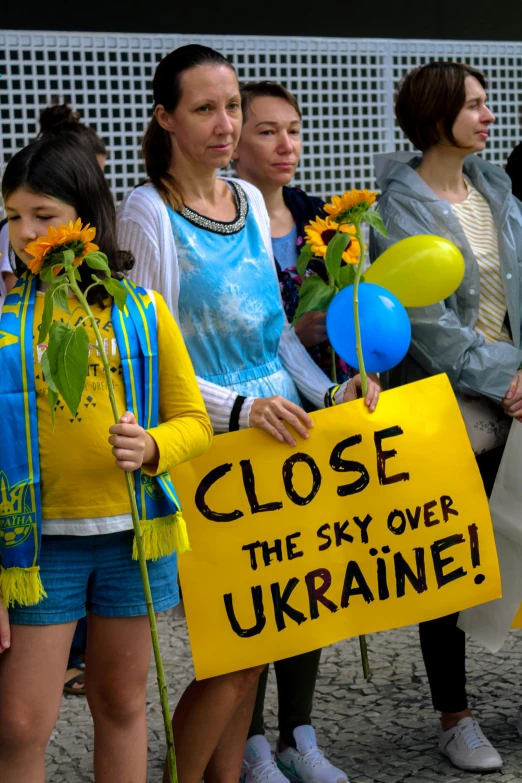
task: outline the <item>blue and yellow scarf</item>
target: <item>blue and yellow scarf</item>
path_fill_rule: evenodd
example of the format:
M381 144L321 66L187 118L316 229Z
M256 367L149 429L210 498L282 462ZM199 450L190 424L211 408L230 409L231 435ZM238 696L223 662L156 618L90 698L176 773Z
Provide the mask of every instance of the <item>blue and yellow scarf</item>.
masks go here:
M0 446L0 593L6 606L16 603L26 606L34 605L47 595L41 581L38 565L42 527L37 412L33 365L33 322L37 278L26 272L5 300L0 323L0 409L2 416L2 439ZM122 362L127 406L141 426L148 429L158 425L158 369L156 313L154 303L146 290L124 280L127 291L126 307L123 313L113 304L111 317ZM147 559L154 559L189 548L186 527L175 490L168 472L152 477L138 470L134 475L142 539ZM137 558L137 548L134 542L133 558Z

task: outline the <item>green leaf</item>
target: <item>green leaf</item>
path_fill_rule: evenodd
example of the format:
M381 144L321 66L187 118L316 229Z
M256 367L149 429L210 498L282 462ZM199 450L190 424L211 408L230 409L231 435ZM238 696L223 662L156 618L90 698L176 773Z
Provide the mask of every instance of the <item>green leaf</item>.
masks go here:
M125 306L127 295L127 291L122 283L114 278L110 277L103 280L102 282L107 291L113 298L118 308L122 311Z
M90 268L104 270L110 275L110 270L107 257L104 253L97 251L89 253L84 257L84 260Z
M299 256L296 263L296 270L302 281L304 281L307 268L310 260L313 256L312 246L306 243L302 248Z
M54 377L57 388L64 400L73 415L77 413L88 372L89 346L89 338L85 327L81 325L64 333L58 348L57 363L57 372Z
M40 325L38 341L40 343L44 342L51 327L53 315L54 307L53 292L49 289L45 294L43 312L41 325Z
M82 278L80 273L77 267L74 267L74 276L76 280L81 282Z
M51 412L52 426L54 430L55 414L55 407L58 400L58 393L49 386L48 391L48 401L50 408Z
M55 277L54 277L50 285L49 289L53 292L58 288L65 283L68 283L68 278L63 274L61 274Z
M367 223L377 232L385 237L388 237L388 232L384 223L381 217L377 211L369 211L364 213L362 217L362 221Z
M72 327L68 323L66 324L62 322L54 322L49 329L49 337L47 351L49 359L49 363L51 374L56 385L57 384L59 351L61 344L68 334L72 332Z
M357 265L347 264L340 268L339 279L340 288L342 289L354 283L356 275Z
M41 357L40 362L41 368L44 375L44 379L48 384L49 388L56 392L56 386L52 376L49 357L48 348L43 353Z
M352 236L351 234L338 232L328 243L325 261L326 268L329 275L339 283L339 275L342 256L351 240Z
M67 296L68 287L64 286L53 290L53 296L55 305L61 310L67 313L71 313L68 304L68 294Z
M75 256L74 251L70 248L68 248L63 251L62 255L63 259L63 264L66 270L70 268L74 261Z
M299 304L292 322L293 326L304 313L311 311L321 311L326 310L332 299L337 292L337 288L324 282L320 276L314 273L304 280L299 292Z
M47 282L51 283L53 280L53 273L52 271L53 267L48 267L42 269L39 274L41 279L45 282ZM56 267L57 264L52 265Z

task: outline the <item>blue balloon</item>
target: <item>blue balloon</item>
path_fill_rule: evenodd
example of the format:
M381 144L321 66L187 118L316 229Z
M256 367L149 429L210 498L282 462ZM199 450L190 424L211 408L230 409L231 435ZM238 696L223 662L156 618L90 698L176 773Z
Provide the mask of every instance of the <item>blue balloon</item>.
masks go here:
M396 366L406 356L411 340L411 327L407 313L404 307L395 295L378 285L370 283L360 283L359 288L359 315L364 363L367 372L383 372ZM329 340L338 355L352 367L359 368L356 352L356 343L353 304L353 285L347 287L334 297L328 309L326 319L326 328Z

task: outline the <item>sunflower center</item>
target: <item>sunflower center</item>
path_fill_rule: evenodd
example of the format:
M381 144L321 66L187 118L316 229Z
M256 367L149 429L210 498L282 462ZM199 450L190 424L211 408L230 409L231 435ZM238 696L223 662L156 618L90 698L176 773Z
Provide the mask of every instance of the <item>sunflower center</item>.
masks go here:
M334 229L327 229L322 232L321 237L324 244L324 245L328 245L329 243L333 238L336 234L338 232Z

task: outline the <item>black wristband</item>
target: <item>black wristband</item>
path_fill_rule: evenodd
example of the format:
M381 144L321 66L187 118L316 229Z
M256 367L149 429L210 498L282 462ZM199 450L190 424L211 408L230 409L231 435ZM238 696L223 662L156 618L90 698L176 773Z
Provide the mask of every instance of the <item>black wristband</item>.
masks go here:
M337 384L330 387L327 391L324 396L324 404L325 408L331 407L336 404L334 399L336 392L340 389L341 384Z
M234 402L230 416L229 431L235 431L239 430L239 418L242 407L246 397L238 394Z

